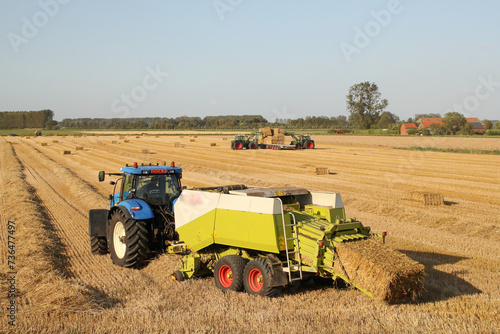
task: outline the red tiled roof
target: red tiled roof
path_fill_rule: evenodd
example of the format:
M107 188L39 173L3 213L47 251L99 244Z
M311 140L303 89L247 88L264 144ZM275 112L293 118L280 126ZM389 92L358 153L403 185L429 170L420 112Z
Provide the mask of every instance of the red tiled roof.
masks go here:
M417 126L413 123L405 123L401 125L403 126L407 129L417 129Z
M440 119L437 121L422 121L419 126L419 128L429 128L431 124L438 124L442 126L444 126L444 125L440 120Z

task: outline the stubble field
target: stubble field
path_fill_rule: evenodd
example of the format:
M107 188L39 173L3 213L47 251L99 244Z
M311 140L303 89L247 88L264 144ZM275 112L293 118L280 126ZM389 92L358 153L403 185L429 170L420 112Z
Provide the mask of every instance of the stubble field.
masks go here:
M293 151L255 150L234 151L229 148L231 137L227 135L141 136L117 134L103 136L16 138L0 138L0 196L1 308L0 331L24 333L80 333L251 332L324 333L328 332L391 333L409 332L470 333L492 333L498 331L500 300L500 156L399 150L392 148L414 146L487 150L500 150L500 140L489 138L452 138L315 136L317 149ZM341 193L348 217L355 217L377 232L388 231L388 244L426 266L425 291L418 301L391 305L375 302L356 290L307 285L296 292L286 292L283 297L273 299L255 298L242 293L221 293L210 277L174 283L169 274L177 268L180 257L176 255L160 255L141 270L124 269L113 265L109 257L91 255L88 233L88 209L106 208L112 185L97 182L97 171L117 172L122 165L135 162L148 164L175 161L183 170L183 185L190 187L232 184L245 184L249 186L277 186L288 185ZM9 290L8 245L8 220L15 223L15 264L16 310L15 327L8 323ZM408 199L408 195L417 190L442 194L445 205L429 206ZM327 167L331 173L325 175L309 174L309 167Z

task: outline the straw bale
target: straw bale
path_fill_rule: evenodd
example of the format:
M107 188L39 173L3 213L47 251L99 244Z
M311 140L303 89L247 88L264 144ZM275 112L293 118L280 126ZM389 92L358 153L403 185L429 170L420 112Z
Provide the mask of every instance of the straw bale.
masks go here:
M65 155L70 155L71 153L71 151L69 150L62 150L61 153Z
M373 294L374 299L390 303L410 298L416 299L423 288L423 280L425 273L423 265L409 258L405 255L392 249L385 245L372 239L367 240L343 243L339 244L336 248L340 261L335 262L334 269L340 273L347 273L349 280L355 282L359 286L367 290Z
M410 201L419 202L424 205L429 206L437 206L444 205L444 199L443 194L424 191L411 191L404 194L403 198Z
M326 167L322 167L308 166L307 169L308 173L318 175L325 175L329 174L329 169Z
M129 140L124 140L124 143L129 143L131 141Z
M217 144L215 143L210 143L210 146L217 146Z
M148 149L142 149L142 153L145 154L149 154L150 152L150 150Z
M57 140L53 140L53 143L58 143L60 141Z
M223 137L222 140L227 140L228 138L227 137Z
M82 150L85 148L82 146L77 146L76 148L77 152L78 150Z
M174 142L174 147L181 147L181 143L179 142Z
M40 146L45 146L49 145L45 142L40 144L42 145Z
M195 139L190 139L190 142L195 142Z
M264 138L268 136L272 136L273 134L273 132L271 128L269 127L263 127L265 128L260 128L259 131L260 132L262 133L262 138Z

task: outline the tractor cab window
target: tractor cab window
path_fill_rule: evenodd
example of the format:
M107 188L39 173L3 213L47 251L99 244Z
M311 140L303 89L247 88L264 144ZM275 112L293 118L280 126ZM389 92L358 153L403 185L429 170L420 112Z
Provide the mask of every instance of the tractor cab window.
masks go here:
M180 194L179 184L176 175L137 175L136 198L142 199L154 205L166 205Z
M123 179L123 191L122 189L123 200L125 200L129 198L131 187L132 189L132 185L133 175L129 174L126 174Z

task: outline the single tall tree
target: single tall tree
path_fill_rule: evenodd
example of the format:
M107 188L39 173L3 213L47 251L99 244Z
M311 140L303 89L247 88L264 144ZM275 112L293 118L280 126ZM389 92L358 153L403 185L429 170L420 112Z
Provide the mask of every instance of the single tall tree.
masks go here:
M374 83L364 82L362 83L356 84L350 87L348 96L346 96L347 100L347 109L350 113L349 120L350 124L361 129L369 129L378 122L381 113L388 105L387 99L381 99L381 94L379 91L378 86Z

